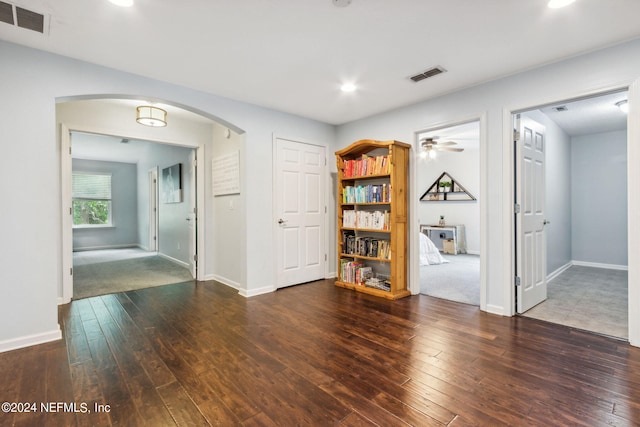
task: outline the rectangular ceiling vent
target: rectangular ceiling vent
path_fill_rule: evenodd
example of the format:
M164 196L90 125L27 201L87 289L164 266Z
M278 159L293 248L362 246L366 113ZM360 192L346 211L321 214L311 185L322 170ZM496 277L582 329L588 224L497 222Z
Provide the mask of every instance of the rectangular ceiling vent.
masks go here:
M3 22L14 26L14 22L13 7L11 4L3 2L0 1L0 22Z
M418 82L423 80L443 73L447 71L446 70L440 66L436 66L421 73L410 77L411 81Z
M11 25L45 34L46 30L47 30L46 25L48 21L43 14L19 7L7 2L0 1L0 21Z

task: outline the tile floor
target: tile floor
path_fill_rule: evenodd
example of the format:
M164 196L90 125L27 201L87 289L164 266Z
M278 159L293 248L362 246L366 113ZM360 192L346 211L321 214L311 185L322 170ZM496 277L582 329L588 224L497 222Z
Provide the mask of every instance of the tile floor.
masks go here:
M548 299L526 312L524 316L547 321L624 339L628 339L628 286L627 271L578 266L573 266L548 283Z

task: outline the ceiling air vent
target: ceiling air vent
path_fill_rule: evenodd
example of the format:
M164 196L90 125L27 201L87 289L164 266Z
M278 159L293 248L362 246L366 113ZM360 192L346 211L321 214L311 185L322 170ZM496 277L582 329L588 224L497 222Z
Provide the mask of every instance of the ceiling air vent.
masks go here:
M443 68L439 66L438 66L427 70L419 74L410 77L411 80L415 82L419 82L420 81L437 75L445 72L447 71Z
M46 32L48 19L45 19L45 15L2 1L0 1L0 22L2 22L22 28L38 32L43 34Z
M14 25L13 9L11 4L3 2L0 1L0 22L9 23L7 24Z
M563 105L564 106L560 106L554 107L554 109L555 111L560 112L568 111L568 109L567 107Z
M25 9L16 6L17 25L22 28L28 29L42 33L44 33L44 15Z

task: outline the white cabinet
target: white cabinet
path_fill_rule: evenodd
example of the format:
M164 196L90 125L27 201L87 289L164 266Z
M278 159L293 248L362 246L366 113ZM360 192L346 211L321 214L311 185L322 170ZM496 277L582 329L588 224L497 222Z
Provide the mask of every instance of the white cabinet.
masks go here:
M437 225L420 225L420 232L426 234L439 249L444 252L456 255L460 253L467 253L465 233L465 226L460 224L455 225L447 225L443 226ZM447 240L452 240L451 245L448 244Z

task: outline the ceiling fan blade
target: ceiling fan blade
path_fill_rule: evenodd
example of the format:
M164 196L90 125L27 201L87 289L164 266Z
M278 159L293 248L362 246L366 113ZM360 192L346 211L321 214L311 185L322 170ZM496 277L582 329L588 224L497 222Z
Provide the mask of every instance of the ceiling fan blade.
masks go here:
M442 146L448 146L457 145L457 142L451 141L442 141L444 142L439 142L439 145Z
M442 147L437 148L441 151L461 152L464 151L464 148L460 148Z

